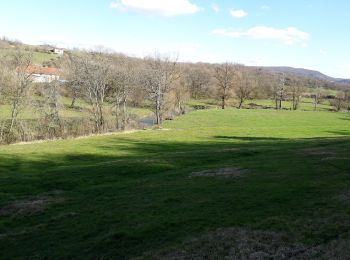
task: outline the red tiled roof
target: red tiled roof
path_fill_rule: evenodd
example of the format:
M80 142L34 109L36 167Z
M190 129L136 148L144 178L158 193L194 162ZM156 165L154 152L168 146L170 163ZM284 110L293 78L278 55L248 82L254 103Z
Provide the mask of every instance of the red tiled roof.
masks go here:
M26 70L27 73L32 74L36 74L53 75L57 75L59 74L59 70L57 68L47 67L33 66L29 66Z

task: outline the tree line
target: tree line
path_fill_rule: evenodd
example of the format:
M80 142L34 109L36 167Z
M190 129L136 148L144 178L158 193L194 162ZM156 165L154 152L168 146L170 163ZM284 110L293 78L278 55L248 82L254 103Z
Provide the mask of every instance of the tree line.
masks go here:
M191 99L208 99L217 100L222 109L232 105L232 99L238 109L243 108L246 101L253 99L272 99L275 109L286 109L282 106L286 101L290 103L290 108L296 111L299 107L302 97L308 96L314 100L314 110L317 110L322 99L329 98L336 111L350 107L350 96L348 91L339 91L333 96L329 95L324 88L328 83L323 81L288 75L281 73L272 73L261 68L254 68L228 62L220 64L211 64L199 63L195 64L179 62L176 56L156 54L142 59L101 51L67 51L65 56L50 65L60 68L60 80L43 83L34 83L31 73L28 69L33 63L33 53L18 50L0 60L0 104L8 104L8 120L0 119L0 143L8 143L18 141L26 141L35 139L58 138L126 129L130 126L132 119L129 111L130 107L148 107L154 112L155 124L160 125L162 121L187 112L188 108L185 104ZM76 102L81 99L87 103L89 118L67 118L62 115L63 106L60 101L62 96L70 99L70 109L78 109ZM20 117L23 113L36 110L38 116L25 120Z

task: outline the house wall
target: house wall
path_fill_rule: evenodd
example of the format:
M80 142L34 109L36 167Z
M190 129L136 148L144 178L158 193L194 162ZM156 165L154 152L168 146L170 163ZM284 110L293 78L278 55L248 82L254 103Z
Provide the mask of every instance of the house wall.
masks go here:
M36 74L32 74L32 81L36 83L49 83L55 80L59 80L59 76L55 75Z
M64 51L60 49L54 49L54 53L59 55L63 55Z

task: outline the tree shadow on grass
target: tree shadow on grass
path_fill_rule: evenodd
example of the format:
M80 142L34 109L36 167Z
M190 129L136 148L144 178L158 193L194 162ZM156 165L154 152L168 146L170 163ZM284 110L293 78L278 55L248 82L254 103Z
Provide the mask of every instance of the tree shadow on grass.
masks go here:
M329 131L327 132L335 135L347 136L350 136L350 130L341 130L337 131Z
M0 215L0 258L27 257L32 256L66 258L83 255L88 258L128 258L141 255L150 250L159 250L179 243L189 237L193 237L218 228L234 226L283 231L292 237L308 242L325 241L335 237L341 232L350 230L348 215L350 204L343 204L336 199L340 191L348 189L350 185L350 166L337 161L332 161L333 157L341 156L350 159L350 137L332 138L290 139L254 137L215 136L204 142L150 141L119 137L107 137L99 143L93 143L93 151L68 152L31 155L27 154L15 154L1 152L0 171L0 208L15 202L25 200L55 191L60 191L57 196L64 198L63 203L51 205L43 212L17 217ZM240 178L191 177L191 172L226 167L238 167L250 171ZM332 149L332 156L307 153L306 149Z
M343 114L343 117L339 119L345 120L349 120L350 122L350 113L348 112L347 114Z
M275 141L273 142L280 141L287 141L288 143L288 139L284 138L266 137L261 137L243 136L214 136L214 138L219 139L237 140L248 141L260 141L264 142Z

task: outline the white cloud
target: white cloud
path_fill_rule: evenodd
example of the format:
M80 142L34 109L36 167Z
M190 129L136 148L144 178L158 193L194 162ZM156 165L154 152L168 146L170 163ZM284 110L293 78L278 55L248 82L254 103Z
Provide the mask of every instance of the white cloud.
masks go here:
M216 4L214 4L213 3L212 8L215 13L218 13L220 11L220 7Z
M308 33L301 31L294 27L290 27L283 29L278 29L271 27L261 26L257 26L249 29L245 31L240 31L228 29L216 29L212 31L215 34L229 37L234 38L238 38L247 37L255 39L268 39L277 40L281 41L286 44L291 45L295 43L300 43L305 46L305 42L309 40L310 36Z
M241 10L232 10L234 9L230 10L231 17L232 16L236 18L242 18L248 15L247 14L244 10L240 9Z
M261 9L264 10L269 10L270 8L270 6L266 5L261 6Z
M110 7L121 11L127 11L145 14L153 15L168 16L168 17L180 15L185 15L197 13L201 9L197 5L193 4L188 0L118 0L120 1L110 3Z

